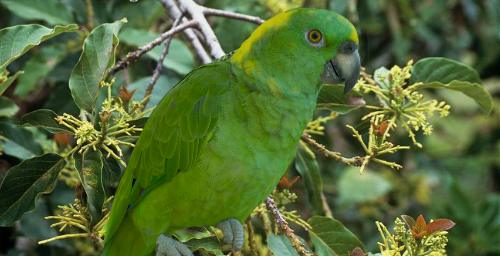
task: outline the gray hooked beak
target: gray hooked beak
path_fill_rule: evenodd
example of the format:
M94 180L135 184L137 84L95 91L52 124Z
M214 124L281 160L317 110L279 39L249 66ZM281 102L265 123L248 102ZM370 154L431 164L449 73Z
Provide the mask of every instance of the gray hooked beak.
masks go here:
M344 82L345 85L344 90L344 94L350 91L354 86L356 84L360 74L360 70L361 66L360 61L360 57L357 49L349 53L345 53L339 52L335 58L328 61L325 65L322 77L322 82L327 83L337 83Z

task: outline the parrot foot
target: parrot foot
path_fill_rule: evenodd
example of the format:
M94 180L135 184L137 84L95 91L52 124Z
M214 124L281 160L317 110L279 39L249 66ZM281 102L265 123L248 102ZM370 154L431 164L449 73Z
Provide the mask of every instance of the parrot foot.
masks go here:
M244 242L244 233L242 224L237 220L235 219L227 219L217 224L217 229L218 227L222 231L224 236L222 241L226 244L232 245L232 250L235 251L239 251L242 249Z
M168 236L166 236L162 234L158 238L156 244L156 256L193 256L193 254L187 246L180 242Z

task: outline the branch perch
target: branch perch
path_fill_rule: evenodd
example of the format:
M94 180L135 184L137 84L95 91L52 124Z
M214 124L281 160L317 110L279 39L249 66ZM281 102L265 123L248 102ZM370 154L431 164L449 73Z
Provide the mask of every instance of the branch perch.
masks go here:
M161 71L163 67L163 63L169 51L169 47L173 37L170 37L165 40L163 49L151 78L151 79L145 92L144 98L143 107L146 107L150 100L150 97L156 83L159 78ZM183 17L179 16L174 22L172 26L172 27L176 27L181 21Z
M204 64L210 63L212 60L208 53L207 53L199 39L196 35L192 28L188 28L183 31L185 35L190 42L194 50L201 61ZM173 0L160 0L165 9L168 15L172 20L176 20L183 15ZM186 22L189 20L184 16L180 22Z
M272 214L274 217L275 222L278 226L285 234L290 240L292 244L292 245L298 253L302 256L311 256L314 254L309 253L305 248L303 244L298 238L295 234L293 230L289 227L287 222L280 212L274 201L271 197L267 197L265 201L266 207Z
M112 76L122 69L126 68L133 62L134 62L143 55L155 47L163 42L167 39L180 32L187 28L193 27L197 25L197 21L192 20L181 24L179 26L173 27L169 30L161 34L158 38L132 52L129 53L123 58L119 61L110 69L108 74Z
M362 157L356 156L358 157L348 158L342 157L340 153L331 151L327 149L326 148L325 146L319 143L315 140L309 135L304 133L301 137L302 141L303 141L309 145L314 149L325 156L326 157L331 158L344 163L348 165L355 166L360 166L363 164L364 158Z
M177 1L178 6L181 11L191 16L192 20L197 21L197 25L204 37L205 41L209 48L210 53L213 57L217 59L223 57L225 54L214 32L208 22L204 14L204 8L193 1L189 0L183 0L181 1Z

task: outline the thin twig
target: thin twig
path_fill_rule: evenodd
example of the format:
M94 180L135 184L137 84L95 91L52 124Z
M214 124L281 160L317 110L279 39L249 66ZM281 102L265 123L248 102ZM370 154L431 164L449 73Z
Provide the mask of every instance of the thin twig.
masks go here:
M261 24L265 21L259 17L243 14L227 11L211 8L203 7L203 13L207 16L218 16L223 17L240 20L250 22L259 25Z
M187 38L190 42L196 54L199 58L203 64L211 63L212 60L208 53L207 53L199 39L192 28L186 28L183 32ZM172 20L176 20L180 17L183 16L181 12L173 0L161 0L161 2L169 16ZM183 17L181 22L186 22L189 20L185 17Z
M163 67L163 63L169 51L169 47L173 37L168 37L164 42L164 47L161 54L159 58L156 66L153 72L151 79L145 92L143 105L141 106L146 107L150 100L152 92L157 81L158 81L161 71ZM174 22L172 26L172 27L176 27L181 21L183 16L179 16Z
M197 25L199 23L195 20L191 20L181 24L179 26L173 27L169 30L163 33L156 39L132 52L129 53L123 58L119 61L109 70L108 74L112 76L120 70L125 68L133 62L152 49L167 39L180 32L186 29Z
M85 3L86 3L87 21L87 27L89 30L90 32L94 26L94 8L92 2L92 0L86 0Z
M304 133L301 137L302 141L303 141L309 145L314 149L325 156L326 157L342 162L348 165L357 166L361 166L363 162L364 158L363 157L355 156L357 157L348 158L342 157L340 153L331 151L327 149L326 148L325 146L319 143L315 140L309 135Z
M289 227L287 222L281 214L274 201L271 197L267 197L265 201L266 207L272 214L276 223L278 226L285 234L290 240L292 244L292 245L298 253L302 256L311 256L314 255L307 251L303 244L298 238L295 234L293 230Z

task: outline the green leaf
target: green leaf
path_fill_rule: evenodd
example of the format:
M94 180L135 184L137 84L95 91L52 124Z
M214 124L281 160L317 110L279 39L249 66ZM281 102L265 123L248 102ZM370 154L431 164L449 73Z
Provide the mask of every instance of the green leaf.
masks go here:
M119 182L122 172L121 166L119 165L115 159L109 158L104 160L103 163L103 170L102 179L103 185L106 190L106 193L110 195L113 194L118 186Z
M191 239L185 243L189 248L192 251L203 251L209 253L209 255L218 256L222 256L226 255L222 252L220 243L219 242L216 237L205 237L207 238L197 239Z
M376 172L369 172L359 173L359 168L349 167L342 171L342 175L339 179L337 184L339 192L339 201L343 203L353 203L351 204L373 201L385 195L392 188L391 184Z
M60 1L56 0L45 0L41 1L25 0L2 0L0 3L3 5L13 13L20 17L30 20L42 20L46 21L49 25L63 24L67 24L73 22L72 15Z
M63 126L59 125L56 121L57 114L51 110L47 109L39 109L34 111L33 111L22 116L21 123L25 126L31 126L40 128L44 129L49 132L53 133L62 132L72 132L72 131Z
M186 74L192 70L194 66L194 58L188 47L181 41L174 38L171 42L168 54L164 62L164 66L182 75ZM144 45L158 37L159 35L145 30L129 28L125 28L119 35L121 41L129 45L139 47ZM156 61L158 60L161 54L163 46L157 46L145 55Z
M115 58L115 53L118 42L117 34L121 27L127 21L124 19L111 23L106 23L94 28L85 40L82 53L76 65L70 75L69 84L72 96L79 108L91 112L96 107L99 91L99 83L106 77L106 70L114 64Z
M364 248L364 247L360 240L338 220L331 218L318 216L314 216L307 222L312 226L312 230L309 231L310 236L316 251L319 256L349 256L349 253L356 247Z
M0 96L0 117L10 117L16 114L19 109L19 107L10 99L6 97Z
M344 86L339 84L324 84L320 91L318 98L317 109L327 109L336 112L340 114L346 114L356 109L360 108L364 104L364 100L358 95L357 95L352 91L344 95Z
M14 125L10 123L5 123L5 122L0 124L0 134L3 138L0 139L0 144L5 154L16 157L20 159L25 159L33 157L42 153L42 149L39 144L35 141L33 134L25 128Z
M102 218L102 210L103 204L106 198L106 192L102 182L103 174L103 163L101 151L90 151L84 154L74 154L75 166L79 173L86 196L87 206L91 215L91 222L95 224Z
M114 19L118 19L123 17L127 18L130 27L139 28L149 28L153 26L165 13L164 9L159 1L137 1L139 2L122 1L119 5L114 8L111 14Z
M323 183L320 171L319 166L315 158L302 149L300 148L297 153L295 160L295 167L297 171L304 180L307 194L309 201L311 204L315 215L325 215L322 198L323 188Z
M298 256L298 254L292 245L292 244L288 238L284 235L277 235L270 233L267 236L267 244L271 252L276 256Z
M43 47L40 52L28 60L24 66L24 74L20 76L17 84L15 90L15 94L20 96L24 96L31 92L32 90L36 88L38 81L46 77L54 68L68 53L66 50L61 47L55 46L50 46L46 47Z
M64 159L60 156L55 154L47 154L39 156L23 161L19 164L9 169L0 186L0 226L5 226L12 225L14 221L18 220L24 213L34 208L36 198L41 194L50 193L54 187L59 171L64 167L65 163Z
M17 78L17 77L25 72L22 71L18 71L12 76L8 77L0 83L0 95L2 95L8 88ZM1 73L0 75L1 77Z
M438 57L434 57L430 58L426 58L419 61L413 66L411 83L415 83L419 82L424 83L417 87L418 89L433 88L441 88L453 90L461 92L471 98L480 106L482 111L486 113L490 113L493 106L493 101L491 96L481 84L481 81L479 75L475 70L468 66L459 62L450 59Z
M72 32L78 30L78 25L73 24L62 26L56 26L52 29L36 24L32 24L28 25L19 25L5 28L0 30L0 71L5 69L8 65L32 48L47 40L65 32Z

